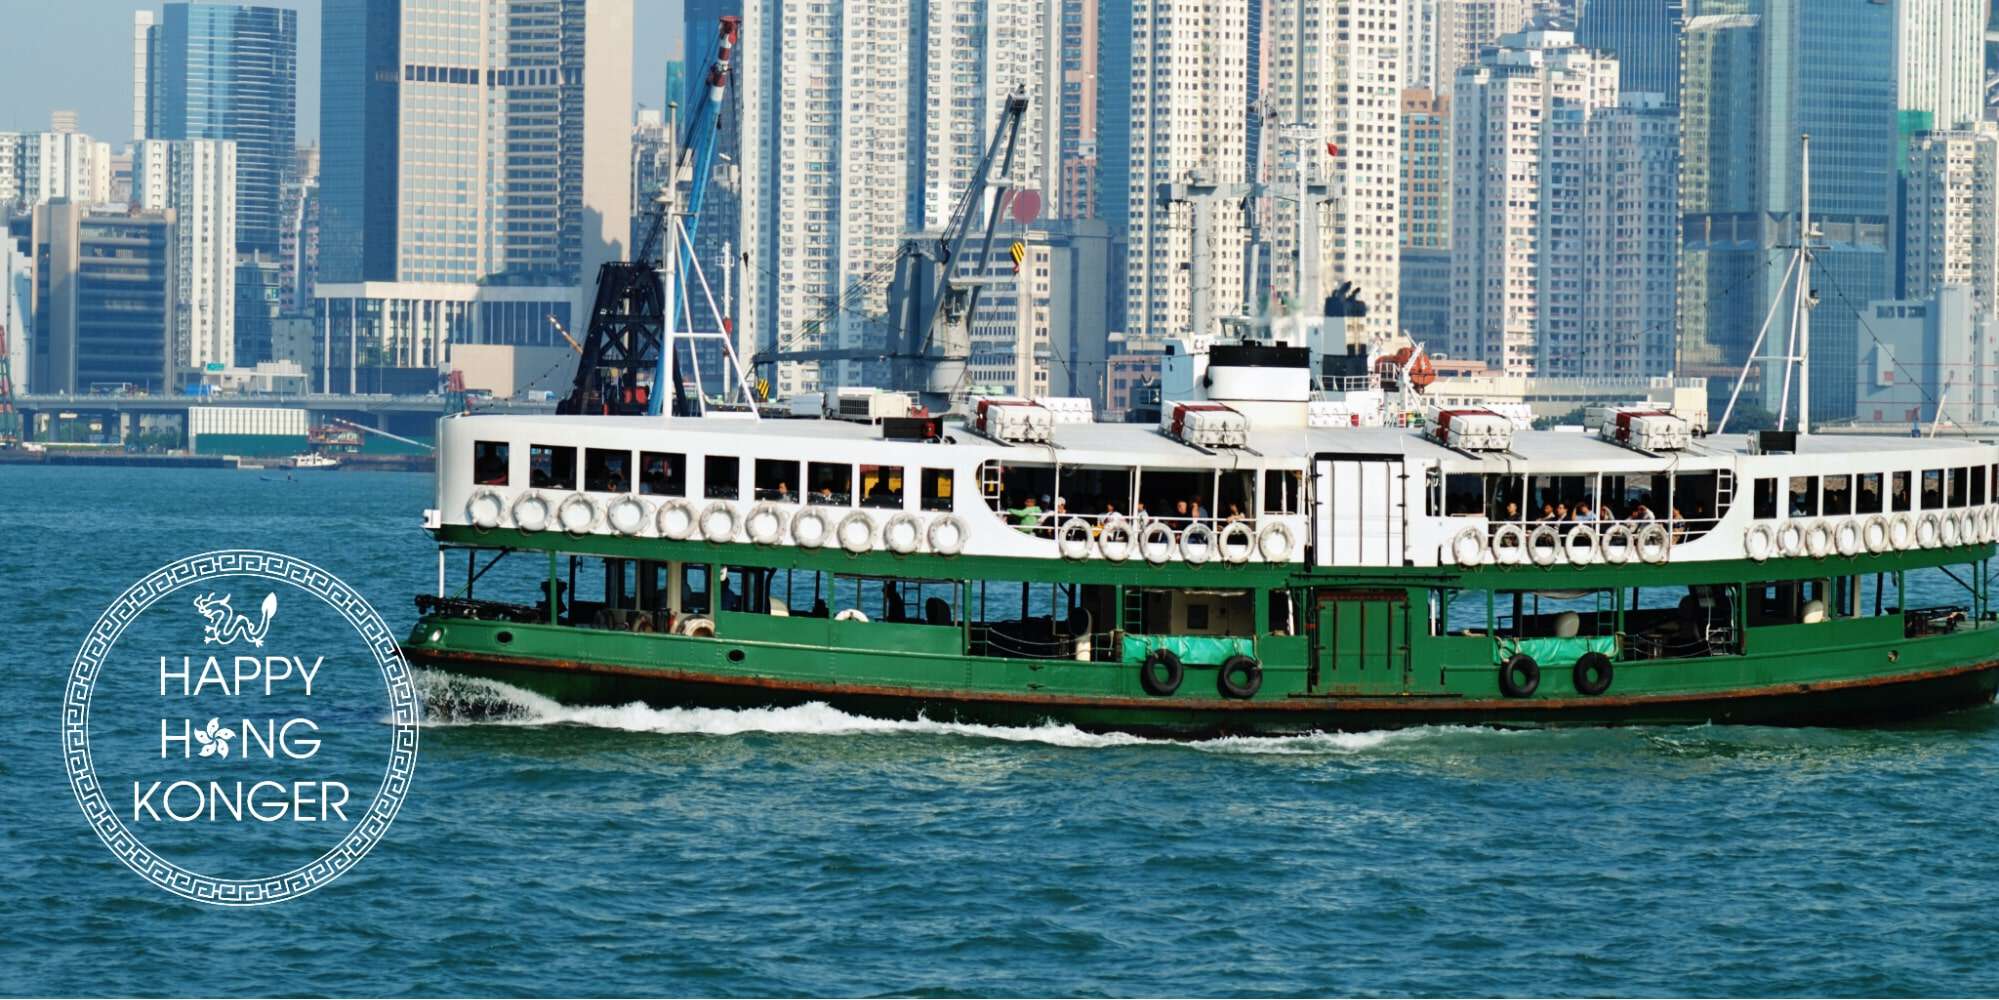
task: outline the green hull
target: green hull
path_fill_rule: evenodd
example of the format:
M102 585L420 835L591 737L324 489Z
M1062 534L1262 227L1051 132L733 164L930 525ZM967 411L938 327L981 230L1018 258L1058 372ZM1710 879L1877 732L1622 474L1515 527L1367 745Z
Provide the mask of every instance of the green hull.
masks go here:
M1058 580L1119 595L1118 607L1068 659L987 656L975 625L861 621L729 611L712 613L714 638L549 623L510 605L508 621L447 609L424 615L403 647L415 665L513 684L564 703L743 708L822 702L854 714L1012 725L1063 723L1085 729L1183 737L1374 729L1443 724L1515 726L1666 724L1860 725L1890 722L1989 703L1999 685L1999 625L1979 571L1965 574L1967 602L1947 617L1877 605L1901 601L1903 573L1952 566L1982 570L1990 545L1792 562L1792 577L1854 587L1871 578L1873 601L1845 591L1846 613L1808 623L1752 616L1746 605L1781 568L1749 562L1547 570L1523 567L1452 571L1235 566L1197 568L935 558L593 538L530 538L505 532L475 535L444 529L439 541L516 547L556 578L555 551L671 564L809 569L868 577L954 578L969 592L980 581ZM1139 666L1150 645L1176 640L1140 634L1123 596L1156 587L1237 587L1255 594L1254 624L1226 643L1186 636L1184 680L1169 694L1147 689ZM1661 620L1631 589L1719 586L1736 595L1726 642L1693 655L1636 651L1631 641ZM1579 640L1501 638L1492 623L1502 597L1554 588L1601 588L1608 601ZM1248 697L1226 697L1216 663L1234 650L1260 663L1262 684ZM1501 663L1529 648L1541 666L1537 687L1503 691ZM1599 692L1573 665L1592 648L1611 656L1613 669ZM1484 627L1435 624L1452 618L1435 602L1476 608ZM1280 597L1295 606L1296 627L1276 623L1271 605Z

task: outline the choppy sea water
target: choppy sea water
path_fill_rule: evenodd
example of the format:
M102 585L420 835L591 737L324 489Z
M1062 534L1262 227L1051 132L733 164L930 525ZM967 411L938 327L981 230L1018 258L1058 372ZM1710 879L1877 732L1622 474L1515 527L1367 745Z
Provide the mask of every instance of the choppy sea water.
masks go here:
M567 708L510 688L432 679L415 787L387 836L356 870L315 894L274 907L227 911L183 901L151 886L114 859L86 824L67 781L57 736L64 681L80 639L107 602L149 569L214 548L273 548L316 562L358 586L400 631L436 568L419 520L430 482L417 475L340 473L273 482L252 472L0 468L0 618L7 640L0 675L0 994L936 994L1998 994L1999 713L1987 708L1912 727L1864 732L1711 727L1532 732L1443 729L1176 744L1076 732L870 721L815 707L753 713Z

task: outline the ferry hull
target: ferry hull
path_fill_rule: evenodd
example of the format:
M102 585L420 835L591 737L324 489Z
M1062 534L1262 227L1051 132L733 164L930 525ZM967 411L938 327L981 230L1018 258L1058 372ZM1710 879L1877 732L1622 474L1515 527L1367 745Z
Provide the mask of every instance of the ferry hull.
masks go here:
M1783 726L1867 726L1899 722L1991 704L1999 687L1999 660L1852 680L1784 684L1714 693L1532 700L1425 696L1297 697L1275 701L1177 700L1171 704L1127 698L1016 695L892 688L798 680L729 676L694 671L413 648L406 651L416 665L465 676L495 680L577 706L642 703L658 708L750 709L821 703L852 714L884 719L927 719L993 725L1068 724L1087 731L1189 739L1239 735L1285 735L1446 725L1514 727L1737 724Z

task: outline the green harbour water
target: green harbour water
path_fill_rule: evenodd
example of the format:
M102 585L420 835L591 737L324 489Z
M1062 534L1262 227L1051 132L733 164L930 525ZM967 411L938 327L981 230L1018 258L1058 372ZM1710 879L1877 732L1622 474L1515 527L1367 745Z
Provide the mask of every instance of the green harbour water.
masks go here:
M106 850L77 806L59 739L65 684L79 645L108 602L154 568L203 550L265 548L314 562L356 586L400 634L416 618L410 597L434 585L437 558L419 523L432 491L427 475L345 472L284 478L255 472L0 466L5 698L0 710L0 995L291 995L1031 995L1444 994L1497 995L1994 995L1999 891L1999 711L1989 707L1894 729L1643 728L1509 732L1452 728L1173 744L1074 731L872 721L817 706L745 713L567 707L496 685L422 677L427 713L413 786L386 836L355 869L312 895L267 907L224 909L185 901L149 884ZM389 728L379 717L350 717L346 731ZM188 850L221 857L243 845L210 842Z

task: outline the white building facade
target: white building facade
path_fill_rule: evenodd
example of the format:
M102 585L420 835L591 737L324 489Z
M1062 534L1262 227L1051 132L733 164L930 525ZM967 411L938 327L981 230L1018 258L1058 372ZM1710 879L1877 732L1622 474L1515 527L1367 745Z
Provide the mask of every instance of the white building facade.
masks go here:
M146 140L136 145L133 160L133 205L147 212L173 212L177 245L175 268L177 286L174 363L183 370L199 370L211 365L234 366L237 256L237 147L228 140Z
M1909 149L1904 223L1906 293L1911 299L1928 297L1947 285L1966 288L1982 315L1999 314L1999 125L1987 122L1970 129L1927 133L1913 139Z
M1984 114L1984 34L1989 0L1895 0L1895 54L1898 88L1898 109L1932 112L1934 128L1952 129L1978 122Z

